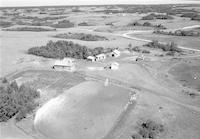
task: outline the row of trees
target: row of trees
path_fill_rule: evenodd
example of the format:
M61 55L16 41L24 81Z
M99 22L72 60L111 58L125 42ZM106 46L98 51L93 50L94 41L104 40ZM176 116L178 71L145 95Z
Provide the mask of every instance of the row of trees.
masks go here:
M29 54L37 55L38 56L42 56L48 58L59 58L61 59L65 57L70 57L78 59L85 59L90 55L96 55L101 53L113 51L112 50L111 48L104 49L103 47L97 47L93 49L88 48L85 46L80 45L72 42L73 41L60 41L62 40L54 42L53 41L49 41L46 45L47 46L36 47L30 48L28 51Z
M178 45L173 42L165 44L160 43L156 40L153 40L153 41L146 44L144 46L152 48L156 48L161 49L164 51L166 51L171 52L169 51L174 52L181 52L181 49L176 46Z
M36 32L49 31L53 31L57 30L53 28L37 27L33 27L29 26L31 27L23 27L9 28L4 29L2 30L9 31L31 31Z
M161 24L155 25L154 25L149 22L144 22L143 24L136 21L132 23L127 24L129 25L127 26L140 26L153 27L159 29L166 29L166 27Z
M87 34L83 33L74 33L68 32L70 33L58 34L53 37L59 38L72 39L76 39L86 41L100 41L109 40L105 37L96 35Z
M19 86L15 81L14 81L10 83L5 79L2 79L0 85L0 122L5 122L14 117L18 121L26 117L26 115L34 110L39 104L35 101L41 95L36 90L27 85L23 84Z
M157 14L151 13L153 14L150 14L146 16L142 17L142 20L149 20L160 19L164 20L169 19L173 19L173 17L169 15L165 14Z
M157 30L152 33L159 34L167 35L182 36L196 36L194 37L200 36L200 32L192 30L177 30L173 32L171 31L167 32L169 31Z
M190 20L195 20L200 21L200 15L196 12L186 12L188 13L184 13L180 16L182 17L186 17L192 19Z

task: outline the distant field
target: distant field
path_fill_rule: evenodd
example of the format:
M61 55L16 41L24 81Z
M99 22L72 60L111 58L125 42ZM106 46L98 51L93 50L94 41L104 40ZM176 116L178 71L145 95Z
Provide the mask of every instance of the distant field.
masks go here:
M190 48L200 49L200 37L189 37L175 36L165 35L149 34L134 34L133 36L144 39L153 40L157 40L163 42L174 42L178 44L179 45Z

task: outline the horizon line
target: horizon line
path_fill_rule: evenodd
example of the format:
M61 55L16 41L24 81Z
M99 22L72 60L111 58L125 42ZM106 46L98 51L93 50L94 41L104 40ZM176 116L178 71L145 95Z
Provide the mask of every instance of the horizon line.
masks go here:
M75 5L77 4L73 5L26 5L18 6L20 5L16 6L1 6L0 4L0 8L27 8L31 7L29 8L36 7L70 7L85 6L106 6L119 5L117 6L124 5L200 5L200 3L198 2L196 3L161 3L163 4L156 3L148 4L150 3L146 4L130 4L126 3L128 4L124 3L120 4L121 3L117 4L83 4L77 5L79 4Z

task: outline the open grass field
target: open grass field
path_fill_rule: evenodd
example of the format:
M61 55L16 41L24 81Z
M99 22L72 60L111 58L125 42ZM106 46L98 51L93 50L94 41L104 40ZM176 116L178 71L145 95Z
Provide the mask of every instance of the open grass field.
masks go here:
M199 91L200 91L200 66L198 61L192 61L192 59L190 63L185 63L179 64L174 67L170 70L170 72L175 78L177 80L182 84L184 85L182 86L187 86L191 88L193 88Z

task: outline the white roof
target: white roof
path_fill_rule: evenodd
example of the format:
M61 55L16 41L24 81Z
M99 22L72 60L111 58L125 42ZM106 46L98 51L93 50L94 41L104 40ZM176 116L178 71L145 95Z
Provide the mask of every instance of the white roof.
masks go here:
M63 60L56 60L54 65L68 66L72 66L74 64L72 59L68 58L64 58Z
M118 56L120 53L120 51L116 49L112 51L114 52L113 53L117 54Z
M88 56L87 59L95 59L95 57L93 56Z

